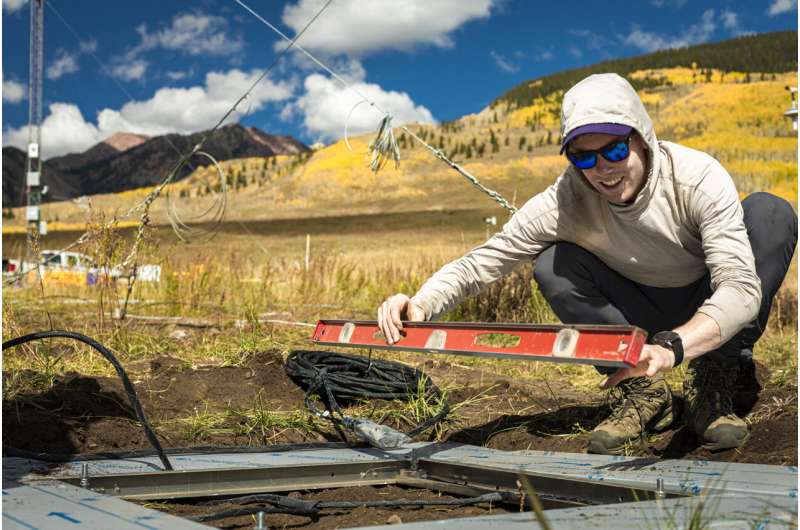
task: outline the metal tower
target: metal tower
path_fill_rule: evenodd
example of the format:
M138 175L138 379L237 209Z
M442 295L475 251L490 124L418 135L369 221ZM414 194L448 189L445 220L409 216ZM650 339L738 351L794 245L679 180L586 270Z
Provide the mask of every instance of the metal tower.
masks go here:
M27 195L27 207L26 212L28 243L28 252L30 252L32 240L37 237L40 229L40 208L42 192L41 183L41 172L42 168L40 154L41 146L42 102L43 50L43 18L44 0L30 0L30 60L29 83L29 136L27 156L27 173L26 177Z

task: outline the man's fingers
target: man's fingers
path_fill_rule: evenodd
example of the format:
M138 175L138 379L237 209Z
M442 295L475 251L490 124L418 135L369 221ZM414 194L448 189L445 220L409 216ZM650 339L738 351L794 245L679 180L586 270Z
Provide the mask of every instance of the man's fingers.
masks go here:
M423 311L412 303L409 297L403 293L399 293L389 297L379 306L377 315L379 328L383 334L388 344L392 344L398 342L402 337L400 332L404 329L403 319L412 320L424 320L425 316Z
M391 321L389 317L389 312L390 312L388 299L381 306L379 312L379 321L378 325L386 340L388 344L393 344L393 334Z
M658 362L654 359L650 359L649 364L646 371L646 376L651 377L655 376L658 372L660 368L660 363Z
M624 380L634 375L631 372L632 368L619 369L619 370L607 378L602 382L600 386L605 389L611 388L615 386Z
M602 388L607 389L615 386L627 378L644 375L651 378L664 369L669 370L671 366L664 356L646 346L641 352L637 366L628 368L621 369L605 379L600 385Z
M402 300L394 299L390 305L388 317L392 325L393 341L396 342L400 340L400 332L403 328L403 322L402 324L401 314L404 310L405 304Z

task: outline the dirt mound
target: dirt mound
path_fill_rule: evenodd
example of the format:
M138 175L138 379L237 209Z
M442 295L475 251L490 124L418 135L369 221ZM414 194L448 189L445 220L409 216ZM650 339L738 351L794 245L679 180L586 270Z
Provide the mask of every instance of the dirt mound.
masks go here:
M143 381L144 390L140 395L146 411L152 410L155 418L166 418L186 415L186 413L207 408L213 409L223 405L229 408L244 408L252 406L255 398L260 394L264 406L272 410L291 410L302 406L303 392L285 375L282 358L278 352L256 352L244 367L200 367L193 369L182 365L180 361L164 357L150 361L150 376Z
M282 358L278 352L257 352L252 355L246 365L241 367L189 367L179 360L163 357L149 361L143 370L129 369L129 373L148 419L160 435L165 446L188 446L201 444L238 445L253 442L240 436L229 436L224 420L206 436L202 435L204 421L212 421L216 414L251 408L257 402L267 411L290 411L302 408L303 392L284 375ZM148 445L119 378L89 377L69 373L56 378L51 389L45 393L22 395L3 402L3 446L29 451L62 454L73 454L85 452L143 449ZM174 423L177 418L187 419L188 423ZM198 425L192 428L192 417Z

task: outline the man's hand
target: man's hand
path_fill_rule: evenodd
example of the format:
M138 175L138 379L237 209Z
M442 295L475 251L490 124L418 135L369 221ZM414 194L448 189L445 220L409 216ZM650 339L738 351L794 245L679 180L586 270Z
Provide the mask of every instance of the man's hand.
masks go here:
M388 344L392 344L398 342L401 336L400 332L403 328L402 321L425 321L425 314L424 310L412 302L408 296L402 293L398 293L386 299L378 309L377 316L378 327L385 337Z
M653 345L647 344L642 349L637 366L620 369L602 382L600 386L605 389L613 387L628 378L645 375L649 377L653 377L659 372L669 371L672 370L675 360L674 354L671 350L658 345Z

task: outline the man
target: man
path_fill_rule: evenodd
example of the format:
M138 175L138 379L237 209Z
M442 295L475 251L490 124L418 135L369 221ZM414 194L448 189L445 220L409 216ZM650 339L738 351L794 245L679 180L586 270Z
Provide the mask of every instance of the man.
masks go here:
M755 193L741 203L731 177L712 156L677 144L657 140L651 120L636 92L625 79L615 74L599 74L584 79L566 93L562 105L562 151L571 164L552 186L528 201L496 235L461 258L443 267L411 298L401 293L390 297L378 308L378 324L390 343L399 341L403 321L435 320L468 296L475 294L526 260L535 259L534 278L557 316L567 324L633 324L646 330L650 338L636 367L606 373L602 388L620 387L621 393L609 417L589 434L588 452L620 455L626 443L671 426L677 414L663 373L684 362L689 363L683 392L687 405L687 421L705 448L719 450L741 446L749 435L746 423L733 412L732 397L742 364L752 366L752 347L765 329L772 300L786 273L797 241L797 217L788 202L766 193Z

